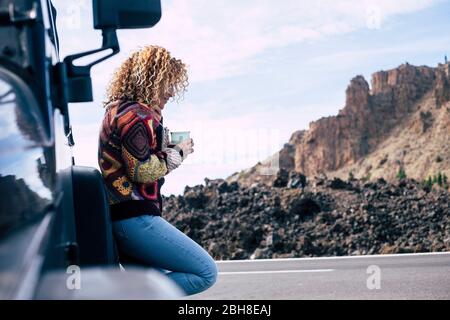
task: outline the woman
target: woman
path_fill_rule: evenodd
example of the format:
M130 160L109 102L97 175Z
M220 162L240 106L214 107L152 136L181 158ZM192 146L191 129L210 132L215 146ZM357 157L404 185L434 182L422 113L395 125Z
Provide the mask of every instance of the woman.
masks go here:
M188 295L204 291L215 283L217 276L217 268L213 259L202 247L169 223L161 216L162 206L161 187L167 174L176 169L193 150L194 144L192 138L175 145L169 143L168 128L163 127L162 111L167 101L172 97L181 97L186 90L187 82L186 66L182 61L171 57L170 53L164 48L156 46L147 46L132 54L115 72L107 91L106 109L100 133L98 158L103 177L107 188L114 233L122 261L125 256L133 260L165 271L167 276L177 283Z

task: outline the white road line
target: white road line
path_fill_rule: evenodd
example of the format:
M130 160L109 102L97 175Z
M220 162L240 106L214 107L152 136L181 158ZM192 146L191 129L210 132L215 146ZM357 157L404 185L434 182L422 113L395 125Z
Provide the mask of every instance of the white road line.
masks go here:
M219 275L228 275L247 274L264 274L285 273L304 273L325 272L331 272L335 270L333 269L313 269L309 270L284 270L264 271L245 271L225 272L219 272Z
M230 263L263 262L267 262L290 261L299 261L328 260L351 259L360 259L377 258L400 257L426 256L450 256L450 252L429 252L425 253L415 253L393 254L364 255L344 256L318 257L298 258L281 258L265 259L261 259L229 260L216 260L215 263Z

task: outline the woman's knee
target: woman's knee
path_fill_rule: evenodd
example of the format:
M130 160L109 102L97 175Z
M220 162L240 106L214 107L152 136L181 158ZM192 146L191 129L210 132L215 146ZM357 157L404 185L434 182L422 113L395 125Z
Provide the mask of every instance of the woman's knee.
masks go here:
M216 263L212 257L208 256L208 257L205 270L202 275L202 276L205 280L207 287L212 287L210 286L214 285L217 280L218 274L218 270L217 265Z

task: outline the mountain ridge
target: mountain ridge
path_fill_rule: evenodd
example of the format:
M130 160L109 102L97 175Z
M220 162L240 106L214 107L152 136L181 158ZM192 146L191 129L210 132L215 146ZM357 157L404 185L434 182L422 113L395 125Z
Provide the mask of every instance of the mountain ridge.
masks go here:
M301 173L309 177L324 174L330 177L346 178L351 177L369 180L382 178L393 182L401 170L407 177L420 181L441 173L450 177L450 63L440 64L436 67L417 66L406 63L394 69L375 72L372 76L371 85L360 75L355 76L347 87L345 106L334 116L324 117L310 123L308 130L299 130L292 133L290 139L277 153L249 168L233 174L226 179L229 183L235 181L247 187L256 182L271 185L276 178L276 174L264 175L262 170L275 163L282 169Z

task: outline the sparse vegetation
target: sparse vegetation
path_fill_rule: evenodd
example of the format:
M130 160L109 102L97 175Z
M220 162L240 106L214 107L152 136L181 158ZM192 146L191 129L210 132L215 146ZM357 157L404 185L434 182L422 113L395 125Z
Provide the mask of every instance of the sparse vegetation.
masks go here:
M447 189L449 188L448 179L448 178L445 173L439 172L437 174L430 176L423 181L422 184L423 188L428 189L428 190L432 188L434 184L435 185Z
M443 185L443 179L442 174L443 173L439 172L437 178L437 183L441 188Z
M422 187L427 190L431 190L431 189L433 185L432 179L430 175L429 177L422 182Z
M350 171L348 175L348 180L354 180L354 175L352 171Z
M403 167L400 167L400 168L397 174L397 178L400 180L405 179L407 177L406 174L406 173Z

